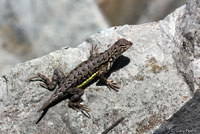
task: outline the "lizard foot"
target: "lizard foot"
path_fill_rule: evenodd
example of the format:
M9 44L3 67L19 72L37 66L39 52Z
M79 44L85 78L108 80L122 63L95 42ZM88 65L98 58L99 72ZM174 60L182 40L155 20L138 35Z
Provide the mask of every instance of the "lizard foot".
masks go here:
M120 90L117 90L121 87L117 86L117 83L111 80L106 80L106 83L105 83L107 87L111 90L112 89L118 92Z
M92 45L92 47L90 51L90 57L88 58L94 57L98 55L98 50L97 45Z
M61 87L62 85L62 83L64 83L66 79L65 76L65 74L61 71L57 69L56 70L55 68L54 73L51 79L51 80L47 77L46 76L39 73L37 74L38 75L31 78L27 80L29 81L27 82L38 81L43 82L39 84L41 85L40 86L49 90L49 91L53 91L57 86Z
M32 77L27 80L28 82L39 81L45 82L46 79L49 79L47 77L39 73L38 73L36 76Z
M90 114L88 113L92 110L86 106L88 105L80 104L80 102L72 102L70 101L68 105L68 106L78 112L79 112L79 111L83 113L86 117L91 118Z
M42 87L49 90L49 91L53 91L55 89L56 85L57 84L55 84L51 82L50 82L49 78L44 75L43 75L39 73L38 72L37 76L32 77L28 79L28 82L39 81L41 82L40 85Z

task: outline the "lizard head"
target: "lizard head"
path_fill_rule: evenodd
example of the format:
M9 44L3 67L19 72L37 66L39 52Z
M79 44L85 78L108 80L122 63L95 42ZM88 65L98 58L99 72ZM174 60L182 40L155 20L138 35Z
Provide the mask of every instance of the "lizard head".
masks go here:
M114 44L111 48L111 50L113 54L111 55L115 55L117 57L127 50L128 49L133 45L133 43L127 40L122 38L123 39L120 39L116 42Z

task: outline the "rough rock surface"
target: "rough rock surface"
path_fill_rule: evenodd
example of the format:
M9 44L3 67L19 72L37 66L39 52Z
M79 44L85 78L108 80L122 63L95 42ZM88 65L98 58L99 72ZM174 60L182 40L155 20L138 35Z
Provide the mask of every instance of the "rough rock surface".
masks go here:
M59 50L43 57L19 64L6 75L6 79L0 77L0 129L1 133L45 133L43 134L55 133L92 134L101 132L120 117L125 116L126 118L123 122L111 131L112 134L152 133L167 119L184 105L192 96L197 87L192 85L194 81L194 75L182 75L185 73L198 72L198 64L190 54L186 55L182 49L181 45L190 52L194 52L198 60L198 51L190 51L192 42L180 43L186 40L183 38L178 38L183 34L185 30L182 26L183 17L187 23L187 25L191 25L197 21L190 20L189 15L184 18L184 14L188 11L192 11L188 14L192 16L198 13L191 9L195 4L199 4L197 0L190 0L187 5L178 9L173 13L160 22L134 26L127 25L120 27L114 27L94 35L89 38L76 48L71 48ZM103 86L96 86L96 82L86 88L83 98L85 103L91 110L91 119L87 118L80 113L68 108L68 101L66 100L51 108L37 126L35 122L41 114L36 112L41 105L45 102L52 93L40 87L38 82L28 84L27 79L35 75L39 72L51 77L54 69L59 68L67 73L80 63L88 58L91 44L97 44L101 52L120 38L124 38L133 42L133 46L116 62L115 66L117 69L111 73L109 79L117 81L121 88L119 92L109 91L107 87ZM187 57L188 64L182 64ZM195 68L191 64L196 65Z
M200 133L200 119L199 121L200 115L199 116L200 111L200 107L199 103L200 97L199 89L200 81L200 46L199 47L200 39L200 8L199 10L200 5L200 1L196 0L188 0L185 10L183 15L180 16L177 22L177 24L181 24L177 28L176 33L177 33L175 37L175 43L178 48L174 55L177 64L178 70L182 73L185 80L190 88L191 92L194 93L197 89L197 91L194 95L193 99L184 105L181 109L162 125L160 127L155 133L156 134L163 134L190 133Z
M177 112L168 120L163 123L154 133L155 134L178 134L176 133L185 134L199 134L200 132L200 123L199 119L200 107L200 92L198 89L196 93L195 91L194 97L189 101Z

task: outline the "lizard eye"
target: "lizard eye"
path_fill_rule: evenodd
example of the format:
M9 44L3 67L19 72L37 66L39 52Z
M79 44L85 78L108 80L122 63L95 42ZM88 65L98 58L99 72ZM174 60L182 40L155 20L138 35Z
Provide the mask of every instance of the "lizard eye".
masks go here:
M127 48L127 45L123 44L120 46L123 48Z

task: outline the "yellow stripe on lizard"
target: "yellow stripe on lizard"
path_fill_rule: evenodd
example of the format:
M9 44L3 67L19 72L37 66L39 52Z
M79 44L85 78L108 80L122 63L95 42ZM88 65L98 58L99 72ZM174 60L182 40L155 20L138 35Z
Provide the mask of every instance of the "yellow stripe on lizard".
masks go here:
M76 87L79 88L80 88L87 84L89 81L90 83L90 79L91 81L99 72L103 67L103 64L96 72L82 83Z

